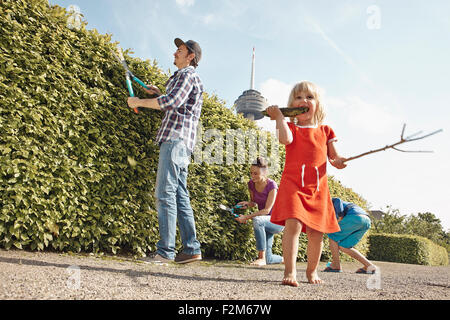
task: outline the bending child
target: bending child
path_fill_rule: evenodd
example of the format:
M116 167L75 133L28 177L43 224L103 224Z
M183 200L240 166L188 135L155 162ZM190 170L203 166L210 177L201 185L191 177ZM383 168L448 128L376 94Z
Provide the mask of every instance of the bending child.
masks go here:
M272 120L276 120L276 126L280 143L284 144L286 149L285 165L280 183L279 190L272 212L271 222L285 226L282 243L285 268L282 284L298 287L298 283L296 279L296 264L298 248L298 240L301 232L306 232L308 238L306 275L309 283L316 284L323 283L318 276L317 270L322 250L323 233L332 233L340 230L335 214L329 191L326 170L327 158L334 167L341 169L345 167L345 158L339 156L335 147L336 137L333 131L329 126L321 124L324 118L324 112L319 93L319 88L311 82L302 82L295 85L290 94L287 107L309 107L308 112L296 116L288 123L277 106L270 106L267 111Z
M375 273L377 267L374 265L357 250L353 248L362 238L369 229L371 225L371 221L365 210L353 203L343 201L338 198L333 198L332 200L335 210L336 217L338 218L339 224L341 231L334 233L328 234L330 246L330 250L332 254L332 260L323 271L326 272L342 272L340 264L339 252L340 250L363 264L363 267L358 269L355 273L364 273L371 274Z

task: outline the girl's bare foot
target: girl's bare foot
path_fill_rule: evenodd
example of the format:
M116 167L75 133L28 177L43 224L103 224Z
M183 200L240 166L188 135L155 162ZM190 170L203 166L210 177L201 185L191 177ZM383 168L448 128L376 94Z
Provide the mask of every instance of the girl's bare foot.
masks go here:
M264 259L258 259L254 261L249 265L258 266L265 266L266 264L266 260Z
M298 282L294 279L291 279L283 278L282 283L282 285L288 285L293 287L297 287L299 286Z
M312 284L321 284L324 282L318 276L317 272L316 270L312 272L306 271L306 275L309 283Z
M296 275L288 274L289 275L285 275L282 281L282 285L287 285L295 287L298 287L299 285L297 281L296 280Z

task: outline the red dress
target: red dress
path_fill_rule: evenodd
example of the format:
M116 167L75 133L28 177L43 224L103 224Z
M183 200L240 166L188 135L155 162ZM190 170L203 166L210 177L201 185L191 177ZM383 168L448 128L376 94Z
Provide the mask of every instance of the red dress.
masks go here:
M301 127L291 123L287 123L293 135L293 142L286 146L286 154L285 165L275 203L272 210L271 222L280 225L285 225L286 219L293 218L297 219L303 223L302 232L306 232L306 225L315 230L325 233L332 233L340 231L329 192L326 170L327 162L327 144L337 138L330 126L324 125L313 127Z

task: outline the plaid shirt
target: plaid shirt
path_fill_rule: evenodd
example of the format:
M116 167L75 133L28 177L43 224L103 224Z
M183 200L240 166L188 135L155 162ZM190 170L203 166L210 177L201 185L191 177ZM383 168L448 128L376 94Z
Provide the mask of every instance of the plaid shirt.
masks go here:
M161 126L157 134L156 142L160 143L181 138L183 139L188 149L192 152L195 144L197 127L201 112L203 100L203 85L198 75L195 71L194 67L189 66L175 72L168 82L166 88L166 94L158 97L157 99L161 109L165 111Z

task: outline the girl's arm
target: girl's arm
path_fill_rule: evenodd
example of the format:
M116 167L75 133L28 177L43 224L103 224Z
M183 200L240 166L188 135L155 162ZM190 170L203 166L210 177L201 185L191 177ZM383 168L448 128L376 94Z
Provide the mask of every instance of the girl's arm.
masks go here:
M247 206L243 208L245 209L251 207L257 206L258 205L254 202L253 201L254 197L253 192L249 187L250 198L251 200L250 202L244 201L237 203L240 205L242 205ZM240 217L235 218L235 220L241 223L246 223L248 219L249 215L242 215L242 214L238 216Z
M331 164L332 165L338 169L342 169L346 167L347 165L343 162L347 159L345 158L340 156L337 151L335 144L335 141L330 141L328 144L328 152L327 150L329 160Z
M279 106L271 106L266 109L266 110L271 119L272 120L276 120L276 127L280 143L287 145L293 142L293 136L291 131L288 126L283 114L281 112L278 107Z
M273 206L275 202L277 191L277 189L272 189L269 193L266 201L265 208L255 213L254 216L264 215L268 215Z
M250 200L252 201L242 201L237 204L240 205L244 206L244 210L245 209L257 206L257 205L253 200L253 193L251 189L249 187Z

